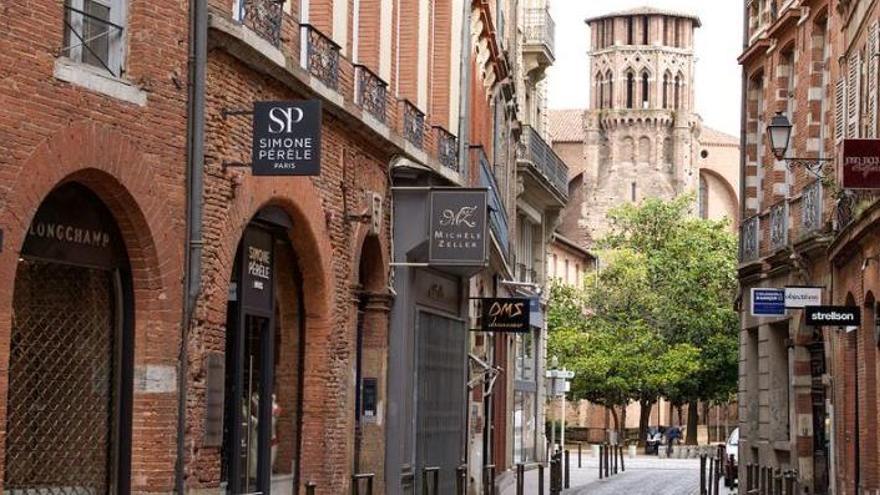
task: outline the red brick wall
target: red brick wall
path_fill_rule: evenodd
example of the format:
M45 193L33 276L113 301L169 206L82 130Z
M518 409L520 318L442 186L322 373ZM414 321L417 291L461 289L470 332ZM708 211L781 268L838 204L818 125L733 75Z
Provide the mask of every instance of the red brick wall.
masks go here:
M161 0L129 3L125 79L147 92L147 105L141 108L56 79L52 74L57 55L63 43L63 3L59 1L32 3L14 2L3 7L4 28L0 32L0 116L0 228L6 234L0 254L0 369L7 370L14 274L26 230L42 199L60 182L74 179L90 187L109 207L120 227L132 265L135 299L135 369L142 369L147 364L174 367L178 351L184 238L184 200L187 26L186 6L177 1ZM132 459L132 490L145 492L168 491L172 489L177 393L147 393L135 386ZM0 372L0 427L5 428L8 375Z

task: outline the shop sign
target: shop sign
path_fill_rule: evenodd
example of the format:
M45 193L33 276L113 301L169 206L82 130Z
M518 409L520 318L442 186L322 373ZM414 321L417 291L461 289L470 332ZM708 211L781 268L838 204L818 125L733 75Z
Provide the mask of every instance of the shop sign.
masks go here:
M440 266L485 266L487 259L487 189L467 189L455 188L453 189L433 189L430 194L429 223L430 232L429 245L429 264Z
M252 155L252 173L256 176L311 176L320 174L321 144L321 105L319 100L305 100L301 101L283 101L255 102L254 108L252 136L253 140Z
M859 307L855 306L809 306L805 308L805 325L817 327L825 326L848 327L858 327L861 323L861 311Z
M119 266L124 256L124 249L113 217L97 196L85 187L77 184L67 184L53 191L37 211L27 233L22 251L24 255L51 261L101 268L113 268Z
M526 298L488 298L483 300L482 309L482 332L513 333L527 333L531 332L530 323L530 300Z
M785 307L789 309L801 309L807 306L818 306L822 304L822 293L824 289L821 287L810 287L792 286L785 288Z
M751 288L751 315L756 317L785 316L785 289Z
M846 139L843 144L843 181L842 188L847 189L880 189L880 139Z
M543 328L544 326L544 313L542 310L540 297L533 297L529 299L530 303L530 323L532 327Z
M242 282L241 286L242 305L249 308L265 311L271 314L273 306L273 238L272 234L264 230L256 228L248 228L245 232L242 245Z

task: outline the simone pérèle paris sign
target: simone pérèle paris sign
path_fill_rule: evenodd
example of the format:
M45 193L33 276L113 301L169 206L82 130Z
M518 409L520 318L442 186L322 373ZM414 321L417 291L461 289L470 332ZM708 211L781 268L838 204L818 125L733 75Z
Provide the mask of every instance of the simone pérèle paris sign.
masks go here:
M487 332L516 333L528 333L530 329L530 300L526 298L488 298L482 300L482 331Z
M843 181L842 188L847 189L880 189L880 139L845 139L843 146Z
M450 189L434 189L430 191L429 226L429 264L441 266L484 266L487 260L487 189L470 189L452 188Z
M253 119L252 172L254 176L308 176L320 174L321 145L321 103L317 100L255 102Z

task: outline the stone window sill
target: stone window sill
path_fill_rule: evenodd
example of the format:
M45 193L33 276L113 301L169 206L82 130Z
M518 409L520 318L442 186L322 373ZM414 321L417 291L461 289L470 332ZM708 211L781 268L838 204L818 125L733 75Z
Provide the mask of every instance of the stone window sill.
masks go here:
M147 93L130 82L110 75L101 69L77 62L65 57L60 57L55 60L54 71L54 77L59 80L64 81L113 98L143 107L147 105Z

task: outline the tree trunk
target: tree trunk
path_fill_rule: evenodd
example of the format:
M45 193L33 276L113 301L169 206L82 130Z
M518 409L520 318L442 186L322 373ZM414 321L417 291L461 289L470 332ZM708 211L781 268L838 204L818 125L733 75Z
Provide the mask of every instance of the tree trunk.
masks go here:
M626 437L625 435L626 431L627 405L622 406L622 411L621 418L622 416L621 427L619 430L618 437L618 445L624 445Z
M686 438L686 445L697 445L698 412L698 403L695 401L690 401L688 404L687 433Z
M614 426L614 430L613 431L619 432L620 423L619 421L618 414L616 408L616 406L610 406L609 409L611 413L613 421ZM608 438L609 443L611 443L611 438Z
M649 427L650 415L652 411L653 401L647 400L640 400L640 409L638 447L644 447L646 443L647 428Z
M678 417L678 421L677 422L673 422L673 424L679 426L680 428L683 424L683 405L681 404L676 404L675 409L676 407Z

